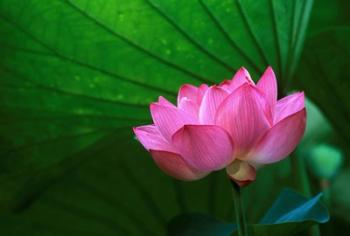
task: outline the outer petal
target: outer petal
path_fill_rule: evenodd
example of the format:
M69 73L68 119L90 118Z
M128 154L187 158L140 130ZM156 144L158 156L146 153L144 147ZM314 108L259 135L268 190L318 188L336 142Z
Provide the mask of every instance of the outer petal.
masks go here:
M162 171L163 171L167 174L177 179L182 180L188 181L200 179L201 178L208 174L208 172L203 172L196 170L192 168L185 162L181 156L175 153L169 152L164 151L150 150L153 159Z
M210 88L209 88L205 94L202 101L201 105L199 109L199 122L202 124L214 124L215 122L215 116L217 109L222 102L228 95L228 93L223 89L219 87L214 86Z
M208 85L205 84L201 84L198 89L197 100L198 105L200 105L204 95L208 88L209 88Z
M239 154L243 154L249 151L251 147L253 147L256 142L270 127L269 121L267 117L269 107L266 104L265 99L255 87L247 83L236 90L228 97L224 100L218 109L216 117L216 124L224 128L228 131Z
M197 98L198 88L194 86L189 84L184 84L179 90L177 100L177 104L180 104L180 101L184 98L186 98L193 101L197 101Z
M277 101L277 83L275 75L271 67L268 67L260 79L257 84L258 89L264 93L271 108L273 110Z
M301 139L304 133L306 120L306 112L305 108L300 111L292 115L285 118L278 123L267 132L261 139L257 145L247 159L248 160L258 164L264 164L276 162L282 159L290 154L295 148Z
M234 76L228 88L231 92L238 88L244 84L246 83L254 85L255 84L253 80L251 78L249 72L243 67L239 69Z
M234 181L241 187L245 186L254 181L256 177L256 171L254 167L245 161L235 160L226 168L226 171L229 177Z
M160 105L174 107L176 106L170 102L162 96L159 96L158 100L158 104Z
M184 111L194 118L194 119L198 120L198 116L199 106L195 101L191 100L186 97L183 97L178 105L178 108L183 111Z
M274 124L278 123L280 121L286 117L299 111L305 108L305 100L304 93L302 92L297 92L282 99L278 101L275 108L274 117Z
M184 98L191 101L195 103L199 106L203 97L205 93L208 88L208 85L204 84L201 84L198 88L194 86L189 84L185 84L180 88L177 99L177 104L179 105Z
M230 89L230 84L233 82L230 80L225 80L219 84L219 87L229 92L230 91L229 87Z
M191 116L190 116L185 112L175 107L165 106L154 103L150 105L150 108L153 120L155 124L158 128L160 132L165 138L166 140L171 141L171 136L179 129L184 125L187 124L195 124L198 122Z
M138 139L141 143L148 151L151 149L156 150L171 151L175 151L175 150L172 146L161 134L158 129L155 125L144 125L146 126L141 126L133 128L133 130Z
M203 171L209 171L218 170L223 168L233 161L233 148L231 140L227 132L220 127L212 125L186 125L173 135L173 143L188 164L194 168Z

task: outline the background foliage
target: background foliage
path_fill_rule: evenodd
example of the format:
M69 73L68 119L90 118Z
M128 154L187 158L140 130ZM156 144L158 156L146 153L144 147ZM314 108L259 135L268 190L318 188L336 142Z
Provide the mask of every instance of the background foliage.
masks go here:
M82 0L0 0L0 217L0 232L11 235L164 235L166 228L166 222L179 213L196 212L208 213L229 221L233 218L230 188L223 173L218 172L198 182L184 183L173 180L161 173L133 136L130 127L151 122L147 105L161 95L174 101L178 87L184 83L217 83L232 76L238 67L246 66L256 81L267 65L272 65L278 76L281 94L303 89L311 100L308 104L309 120L304 142L292 158L261 170L256 183L247 188L245 198L250 222L257 222L284 186L296 188L308 195L320 192L319 180L311 176L311 188L299 185L306 176L291 176L292 170L300 167L312 147L321 143L328 143L339 149L345 157L349 156L350 127L349 72L350 39L349 16L350 5L348 1L304 0L289 1L267 0L100 0L96 1ZM321 229L324 235L339 234L348 228L349 190L345 187L350 180L346 157L341 173L333 179L329 204L333 219Z

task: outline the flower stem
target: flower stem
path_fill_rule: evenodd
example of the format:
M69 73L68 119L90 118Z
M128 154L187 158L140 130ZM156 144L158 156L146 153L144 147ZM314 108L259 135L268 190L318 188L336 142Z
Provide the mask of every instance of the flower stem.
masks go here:
M243 204L243 200L241 192L241 188L233 181L231 179L231 182L233 193L234 207L235 211L235 215L237 227L238 235L241 236L248 236L248 230L246 221L245 216L244 208Z
M298 182L297 186L302 192L302 193L308 197L311 197L312 193L311 194L311 189L309 177L306 168L305 164L305 160L301 157L296 155L294 151L291 155L292 159L292 168L293 172L294 172L292 176L298 176L297 180ZM319 225L313 225L309 230L309 235L312 236L319 236L321 235Z

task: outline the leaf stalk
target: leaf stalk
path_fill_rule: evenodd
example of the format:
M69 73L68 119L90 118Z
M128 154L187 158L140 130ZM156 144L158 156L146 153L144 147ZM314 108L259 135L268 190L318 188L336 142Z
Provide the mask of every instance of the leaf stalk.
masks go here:
M242 194L241 189L241 187L237 184L234 181L230 180L232 187L235 215L236 222L237 226L238 235L241 236L248 236L248 229L246 220L244 207Z

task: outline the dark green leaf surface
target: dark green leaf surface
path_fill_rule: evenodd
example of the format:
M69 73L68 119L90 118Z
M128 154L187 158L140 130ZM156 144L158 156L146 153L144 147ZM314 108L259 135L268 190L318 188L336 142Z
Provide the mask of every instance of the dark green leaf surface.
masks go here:
M200 235L205 236L229 236L234 230L236 226L233 224L226 223L219 220L211 216L202 214L183 214L185 215L180 215L171 220L168 226L168 236L198 236Z
M309 25L308 29L308 33L311 34L318 32L331 27L349 25L350 23L350 18L348 12L350 8L350 2L347 0L338 0L334 1L322 0L318 0L313 2L314 3Z
M345 145L350 142L350 113L350 101L348 98L348 91L350 86L349 73L350 64L347 56L350 54L350 47L349 43L350 37L350 28L346 27L338 27L320 32L311 37L307 41L299 75L297 79L298 87L306 91L306 93L324 113L334 126L341 138L340 138Z
M295 235L315 223L324 223L328 221L329 217L327 209L320 203L321 193L311 199L307 199L291 190L285 189L279 196L272 206L258 224L248 225L251 234L257 236L280 235ZM169 236L188 236L186 235L198 236L202 235L209 236L228 236L236 230L234 224L226 223L210 216L198 214L188 214L175 217L168 225Z
M57 180L58 176L51 176L54 172L61 175L59 181L49 188L39 189L34 189L32 183L28 188L25 195L21 191L21 196L24 201L17 201L15 211L5 218L13 219L12 225L2 221L1 231L9 235L78 235L164 235L166 223L172 216L189 211L194 211L217 214L224 219L231 210L232 205L229 184L224 173L216 173L209 177L193 183L183 183L173 180L158 169L148 155L133 137L129 129L121 129L116 133L106 137L83 153L78 163L72 163L71 168L67 169L67 163L64 170L57 167L46 171L46 178L50 173L51 180ZM39 190L42 194L38 197L33 190ZM134 156L128 155L132 149Z

